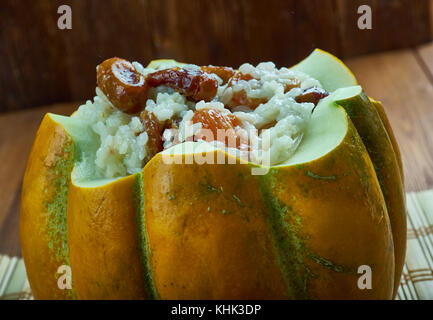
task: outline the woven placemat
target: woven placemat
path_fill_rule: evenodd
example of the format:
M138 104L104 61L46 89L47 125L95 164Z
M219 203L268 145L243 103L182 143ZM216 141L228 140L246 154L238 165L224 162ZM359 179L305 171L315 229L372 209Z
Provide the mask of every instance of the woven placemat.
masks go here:
M406 260L399 289L397 298L404 300L425 299L433 299L433 190L419 192L407 194L407 208L408 214L407 223L408 229L407 238L407 249Z
M407 194L408 228L407 254L400 287L396 298L402 300L433 299L433 190L419 192ZM26 277L25 267L22 259L0 255L0 299L33 299L30 287Z
M13 300L26 300L33 299L33 297L30 286L27 279L26 274L25 266L23 260L16 257L9 257L4 255L0 255L0 299Z

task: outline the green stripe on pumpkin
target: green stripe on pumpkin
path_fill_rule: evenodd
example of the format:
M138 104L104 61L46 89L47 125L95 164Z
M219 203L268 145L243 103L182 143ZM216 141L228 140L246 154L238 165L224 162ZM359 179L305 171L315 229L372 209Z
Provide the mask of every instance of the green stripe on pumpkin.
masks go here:
M75 146L71 137L67 134L63 147L63 154L58 156L52 171L52 182L48 184L51 190L46 190L47 193L52 190L53 194L52 200L45 203L47 217L46 231L48 248L52 253L55 260L59 267L63 265L70 266L68 240L67 237L67 208L69 187L72 171L74 166L75 150ZM76 299L76 294L74 289L69 290L65 290L65 297L72 299ZM58 279L60 275L55 272L54 278Z
M309 257L303 240L298 231L301 227L301 222L298 216L292 216L293 224L288 222L287 215L294 213L274 195L276 169L271 169L267 175L260 176L260 190L268 215L268 221L271 228L273 242L277 256L288 290L288 295L290 299L309 299L308 286L309 279L314 275L304 262ZM296 227L294 224L300 224Z
M137 234L141 256L140 257L143 270L143 274L144 288L147 294L149 299L158 299L159 297L153 280L151 268L150 263L150 258L151 254L150 249L148 243L148 239L145 222L146 222L145 213L145 202L143 188L143 175L141 172L136 174L134 184L133 197L134 201L136 222Z
M373 164L386 204L392 228L394 247L396 268L395 277L394 296L396 295L404 262L406 247L406 217L404 187L402 177L402 172L399 161L390 137L377 108L370 100L366 94L361 90L359 94L349 98L338 100L337 103L344 108L351 119L361 139L367 150Z

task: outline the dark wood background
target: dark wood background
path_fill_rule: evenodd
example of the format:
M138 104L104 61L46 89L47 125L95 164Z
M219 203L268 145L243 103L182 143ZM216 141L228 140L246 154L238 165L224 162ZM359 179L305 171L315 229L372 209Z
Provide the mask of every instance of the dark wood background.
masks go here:
M432 39L431 0L234 0L0 0L0 112L10 111L58 102L82 100L93 97L95 84L95 66L104 59L115 55L145 63L152 59L168 57L200 64L209 64L237 66L246 61L254 63L266 60L273 60L280 66L289 66L305 56L316 46L332 52L343 58L374 52L415 46ZM373 13L373 30L358 30L357 25L357 7L363 4L371 5ZM57 25L57 7L65 3L72 7L72 30L58 30Z

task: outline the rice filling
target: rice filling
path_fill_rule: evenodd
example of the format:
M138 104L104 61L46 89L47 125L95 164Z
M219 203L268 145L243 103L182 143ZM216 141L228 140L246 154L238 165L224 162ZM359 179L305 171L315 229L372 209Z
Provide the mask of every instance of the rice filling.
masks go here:
M186 141L199 141L210 143L230 153L257 164L277 165L287 161L295 152L301 142L306 127L317 102L305 97L306 93L312 88L320 94L319 98L326 96L319 81L303 73L285 68L277 69L273 62L265 62L254 66L248 63L241 65L237 71L224 70L224 75L202 73L199 66L187 65L170 73L170 81L146 90L147 95L142 110L156 119L152 130L157 130L161 140L161 148L166 149ZM109 86L103 86L98 83L93 101L88 101L79 107L72 117L86 121L91 129L100 138L100 145L94 160L100 177L107 178L120 177L139 172L152 155L149 147L155 136L149 129L149 124L143 121L137 112L132 113L118 107L120 99L115 99L110 95ZM157 69L145 68L137 62L133 62L130 67L144 79L154 74L164 77L164 72L176 66L161 66ZM236 142L230 146L225 140L207 135L203 138L206 128L215 133L214 123L220 129L229 129ZM192 73L189 87L177 89L179 81L175 76ZM263 150L268 150L270 155L269 163L265 163L262 158ZM206 86L195 86L194 81L200 81ZM212 91L213 98L206 99Z

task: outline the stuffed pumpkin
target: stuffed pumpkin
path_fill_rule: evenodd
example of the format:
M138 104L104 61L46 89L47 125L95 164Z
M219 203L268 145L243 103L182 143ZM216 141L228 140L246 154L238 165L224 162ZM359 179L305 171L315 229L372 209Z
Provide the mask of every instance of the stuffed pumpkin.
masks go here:
M22 250L31 288L36 299L391 299L396 295L405 255L406 226L403 172L399 149L381 104L366 95L346 66L331 54L317 50L293 68L278 68L272 63L244 64L237 68L193 65L169 60L156 60L146 66L118 58L107 59L97 67L96 97L81 106L69 117L47 113L38 130L27 164L22 191L20 231ZM369 266L372 278L369 288L359 287L360 266ZM66 288L59 285L62 266L70 269L72 283Z

